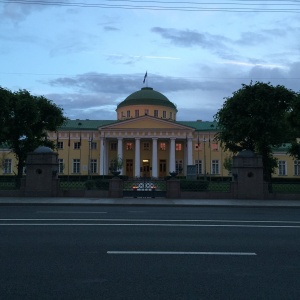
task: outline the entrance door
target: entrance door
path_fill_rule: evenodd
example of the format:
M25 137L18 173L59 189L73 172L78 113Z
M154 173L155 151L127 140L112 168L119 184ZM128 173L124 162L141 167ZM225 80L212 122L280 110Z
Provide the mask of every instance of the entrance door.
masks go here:
M150 177L150 161L148 160L143 160L142 171L143 173L143 177Z
M129 177L133 177L133 160L131 159L126 159L126 175Z
M159 177L165 177L166 175L166 168L167 170L166 165L166 160L160 160L159 163Z

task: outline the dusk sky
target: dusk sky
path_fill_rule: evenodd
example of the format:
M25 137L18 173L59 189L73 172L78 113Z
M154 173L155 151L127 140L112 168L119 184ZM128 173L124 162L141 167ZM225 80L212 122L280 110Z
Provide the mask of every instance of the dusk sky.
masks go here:
M116 106L130 94L146 86L151 87L165 95L171 101L177 105L178 111L177 120L183 121L196 120L212 121L215 113L221 108L225 97L229 97L244 84L257 81L269 82L274 85L280 84L298 92L300 88L300 1L255 1L251 0L235 1L123 1L73 0L69 1L27 0L0 1L0 86L13 91L25 89L36 95L43 95L64 109L65 116L72 119L116 119ZM148 75L145 85L143 80L146 70Z

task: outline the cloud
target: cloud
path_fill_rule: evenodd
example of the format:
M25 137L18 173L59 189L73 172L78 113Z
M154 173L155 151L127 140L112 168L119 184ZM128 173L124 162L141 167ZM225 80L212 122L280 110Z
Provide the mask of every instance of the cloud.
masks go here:
M51 0L40 0L36 2L35 3L23 1L18 3L14 3L12 2L8 3L4 3L2 6L3 8L1 13L0 11L0 20L3 19L7 19L12 21L16 23L18 23L25 20L27 16L29 16L32 12L39 11L43 10L52 6L53 8L53 1ZM61 0L60 3L67 3L70 1L68 0Z
M57 104L58 106L63 107L65 115L71 119L81 118L79 119L116 119L116 111L115 113L116 105L116 100L114 95L95 94L73 93L65 93L57 94L59 93L51 94L50 93L45 95L46 98L51 100Z
M111 26L105 26L102 28L106 31L111 31L109 32L114 31L118 31L121 29Z
M215 49L221 47L226 49L224 42L229 41L224 36L218 35L214 35L207 33L200 33L196 31L188 30L179 30L170 28L154 27L151 30L151 31L158 34L163 38L167 40L176 45L184 47L199 46L205 49Z

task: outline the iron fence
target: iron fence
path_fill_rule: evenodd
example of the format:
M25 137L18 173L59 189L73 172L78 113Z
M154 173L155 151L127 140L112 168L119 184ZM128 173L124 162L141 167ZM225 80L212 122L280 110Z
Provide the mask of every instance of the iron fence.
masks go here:
M123 196L126 197L133 197L135 198L140 197L145 198L149 197L153 198L158 197L166 197L166 180L157 179L149 178L136 178L132 179L128 179L123 181Z

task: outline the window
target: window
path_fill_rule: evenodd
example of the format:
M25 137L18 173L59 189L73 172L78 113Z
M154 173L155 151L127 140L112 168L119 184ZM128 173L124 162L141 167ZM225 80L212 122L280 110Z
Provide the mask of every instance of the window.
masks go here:
M219 174L219 160L212 160L212 172L210 173L215 174Z
M175 147L176 151L182 151L182 144L180 143L176 143Z
M90 173L94 174L97 173L97 159L91 159L90 162Z
M196 170L197 168L197 174L202 174L202 160L195 160Z
M72 171L75 175L76 174L80 173L80 159L73 159L73 166Z
M160 149L159 147L160 150L165 151L166 149L166 143L160 143Z
M125 117L124 112L123 110L121 113L122 118L124 118Z
M279 175L284 176L282 175L287 175L286 172L286 161L278 161L278 165Z
M174 118L173 117L173 113L171 111L170 113L170 119Z
M163 118L166 118L166 111L163 111Z
M58 173L62 174L64 171L64 163L63 159L58 159Z
M296 160L295 162L294 160L294 175L299 176L300 174L300 160Z
M154 117L158 117L158 110L154 110Z
M197 151L202 150L201 147L201 143L196 143L195 146L195 150Z
M4 159L3 166L3 173L6 174L11 174L12 172L12 160L10 159Z
M117 149L117 143L115 142L111 142L110 145L110 150L112 151L116 151Z
M91 142L91 148L92 150L96 150L97 148L97 142Z
M212 150L214 151L218 151L218 143L212 143L211 146Z
M63 149L63 142L59 142L61 141L57 142L57 149Z
M130 118L130 110L128 110L127 113L127 118Z
M139 110L135 110L135 117L139 117Z
M79 142L74 142L74 149L78 149L76 150L80 149L81 143Z
M149 115L149 109L145 109L145 115Z
M150 143L148 142L144 142L143 145L144 150L150 150Z
M176 160L176 171L178 174L182 174L183 170L183 161L181 160Z
M126 145L126 150L132 150L133 148L133 144L131 142L127 142Z

